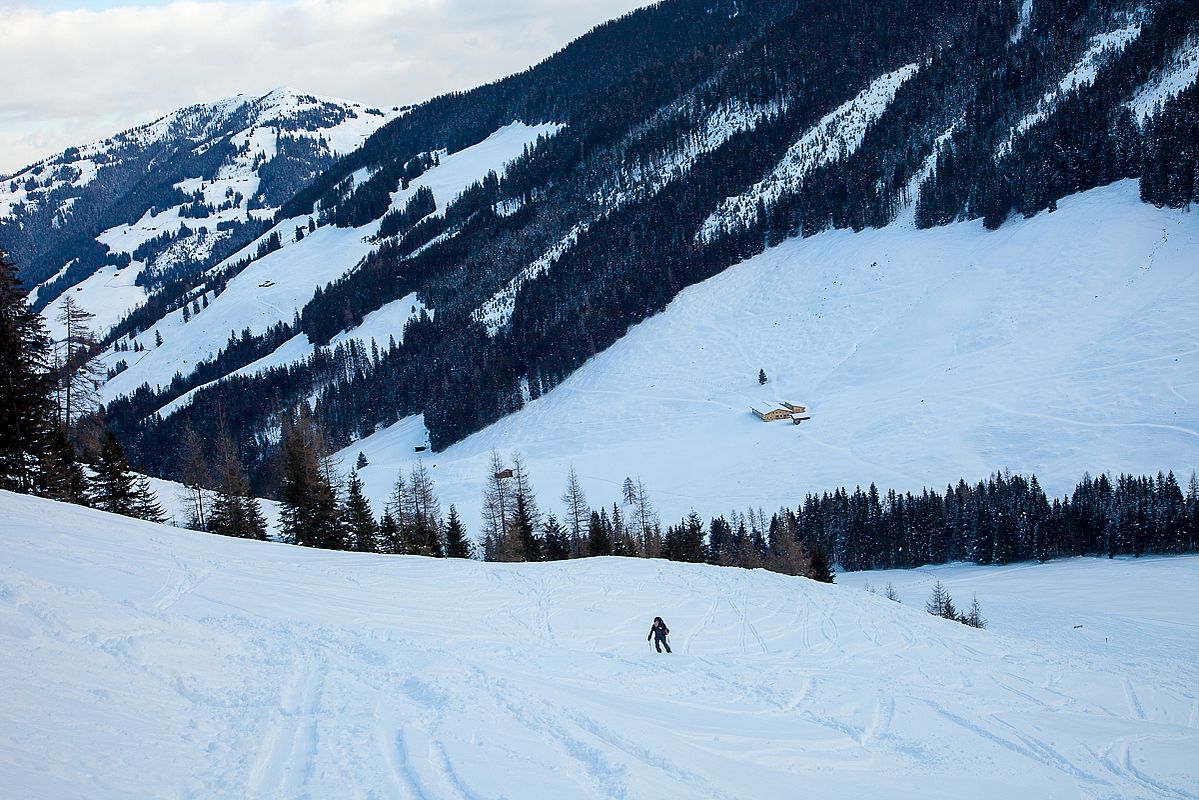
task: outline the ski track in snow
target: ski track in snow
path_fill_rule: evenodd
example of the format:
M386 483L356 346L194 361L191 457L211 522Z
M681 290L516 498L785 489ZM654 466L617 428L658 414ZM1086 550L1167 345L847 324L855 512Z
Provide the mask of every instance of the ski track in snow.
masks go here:
M19 797L481 798L793 798L796 784L826 796L947 797L1194 798L1199 777L1199 626L1184 612L1199 600L1199 557L1073 560L992 568L961 565L840 576L837 587L756 571L624 559L521 565L332 553L214 537L129 520L1 492L0 644L10 656L0 662L0 785ZM992 624L985 632L930 617L921 609L935 578L960 600L977 593ZM675 654L658 656L642 640L655 613L672 626ZM902 604L862 591L866 582L895 585Z

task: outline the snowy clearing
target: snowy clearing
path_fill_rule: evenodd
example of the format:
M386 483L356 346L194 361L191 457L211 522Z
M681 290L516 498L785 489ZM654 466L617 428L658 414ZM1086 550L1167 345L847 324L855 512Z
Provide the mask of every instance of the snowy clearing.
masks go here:
M20 797L746 798L829 797L945 798L1194 798L1199 781L1199 638L1193 618L1199 559L1070 562L967 572L991 619L991 630L976 631L848 586L828 586L758 571L613 558L551 564L511 565L323 552L187 532L0 492L0 641L9 657L0 660L0 783ZM654 655L644 637L655 614L671 625L674 655Z
M508 163L521 156L526 148L535 144L539 137L551 137L562 128L561 124L551 123L532 126L516 121L499 129L481 142L451 154L443 150L437 151L439 163L411 181L407 189L399 189L392 193L392 209L402 209L410 198L422 187L429 187L438 205L434 215L441 216L464 190L482 179L492 170L502 176Z
M1167 101L1194 84L1199 75L1199 39L1193 37L1173 55L1166 67L1140 88L1128 106L1139 122L1143 122L1157 111Z

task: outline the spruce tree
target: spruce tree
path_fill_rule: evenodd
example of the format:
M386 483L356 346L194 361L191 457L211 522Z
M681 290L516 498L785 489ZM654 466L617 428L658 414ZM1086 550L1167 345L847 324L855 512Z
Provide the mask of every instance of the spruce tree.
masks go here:
M819 582L829 583L830 584L835 583L835 575L826 552L822 546L815 546L810 549L810 573L808 577Z
M50 452L49 438L54 428L54 409L50 396L53 384L50 375L50 340L40 316L29 309L26 292L22 286L15 267L0 249L0 488L25 493L34 491L39 483L46 485L57 482L59 477L47 473L40 481L38 473L53 467L55 460Z
M588 527L587 554L594 557L612 555L612 542L600 513L593 511L590 516Z
M446 525L445 536L446 544L445 555L449 558L473 558L473 545L466 534L456 510L455 506L451 505Z
M392 554L402 554L400 528L390 509L384 511L379 527L378 541L381 552Z
M37 490L38 494L51 499L85 505L88 501L88 483L85 471L79 460L77 452L62 429L55 426L49 436L47 447L40 460L38 469Z
M217 488L211 503L207 520L209 532L235 537L262 540L267 538L265 520L258 501L250 495L250 487L238 456L236 446L227 432L223 428L218 437L216 450Z
M122 448L111 432L106 432L95 468L95 476L91 488L90 505L101 510L129 516L135 508L135 488L134 480Z
M135 477L133 484L133 490L131 508L129 515L136 518L152 522L163 523L167 521L166 515L149 483L149 479L143 475Z
M299 413L294 418L289 414L284 416L281 447L281 530L285 540L299 545L329 549L344 549L345 541L338 513L336 493L331 480L332 471L324 438L313 422L306 406L301 406Z
M378 525L373 515L368 501L363 492L363 484L356 471L351 471L342 513L342 518L346 529L347 541L352 548L361 552L379 552L378 536Z
M518 493L515 499L515 509L509 524L508 538L519 547L519 556L521 560L532 562L541 561L543 557L542 550L542 543L536 533L536 524L531 510L524 494Z
M545 561L556 561L570 559L570 538L564 528L560 525L555 516L551 514L544 521L542 529L543 554Z

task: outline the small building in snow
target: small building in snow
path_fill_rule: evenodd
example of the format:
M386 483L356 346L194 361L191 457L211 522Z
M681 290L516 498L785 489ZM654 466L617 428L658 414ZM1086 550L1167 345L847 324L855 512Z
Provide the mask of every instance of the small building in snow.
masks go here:
M767 422L789 420L798 425L804 421L810 420L806 406L791 403L783 401L778 403L755 403L751 405L751 412L761 420Z

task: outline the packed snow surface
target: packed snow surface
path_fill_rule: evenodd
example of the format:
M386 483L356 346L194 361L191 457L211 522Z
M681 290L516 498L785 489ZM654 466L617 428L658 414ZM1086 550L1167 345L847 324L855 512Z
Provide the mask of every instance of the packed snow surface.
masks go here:
M0 641L7 656L0 660L0 784L15 797L717 798L841 797L1104 798L1195 797L1199 782L1199 636L1194 618L1199 560L1079 561L989 570L920 571L901 605L851 586L829 586L758 571L625 559L520 565L350 554L224 539L0 492ZM977 591L992 626L982 632L912 609L938 573L956 597ZM644 637L655 614L671 627L672 656L653 653Z
M905 491L982 479L997 469L1036 474L1051 495L1070 491L1085 471L1150 473L1172 468L1183 480L1196 466L1199 438L1199 215L1142 204L1131 180L1064 199L1056 212L1011 221L992 233L975 221L922 231L899 225L861 232L833 231L783 244L680 293L664 312L643 322L540 399L439 454L413 452L427 437L419 417L351 444L343 453L347 466L361 450L371 462L362 472L373 506L380 514L397 472L423 457L437 481L443 504L455 503L473 532L481 529L480 507L491 451L522 453L543 508L561 511L560 497L572 463L592 504L609 506L620 498L624 477L642 478L665 523L675 523L693 507L707 518L734 509L798 504L806 493L872 483ZM751 403L778 400L808 405L812 419L800 425L761 422L749 412ZM759 368L770 382L758 385Z

